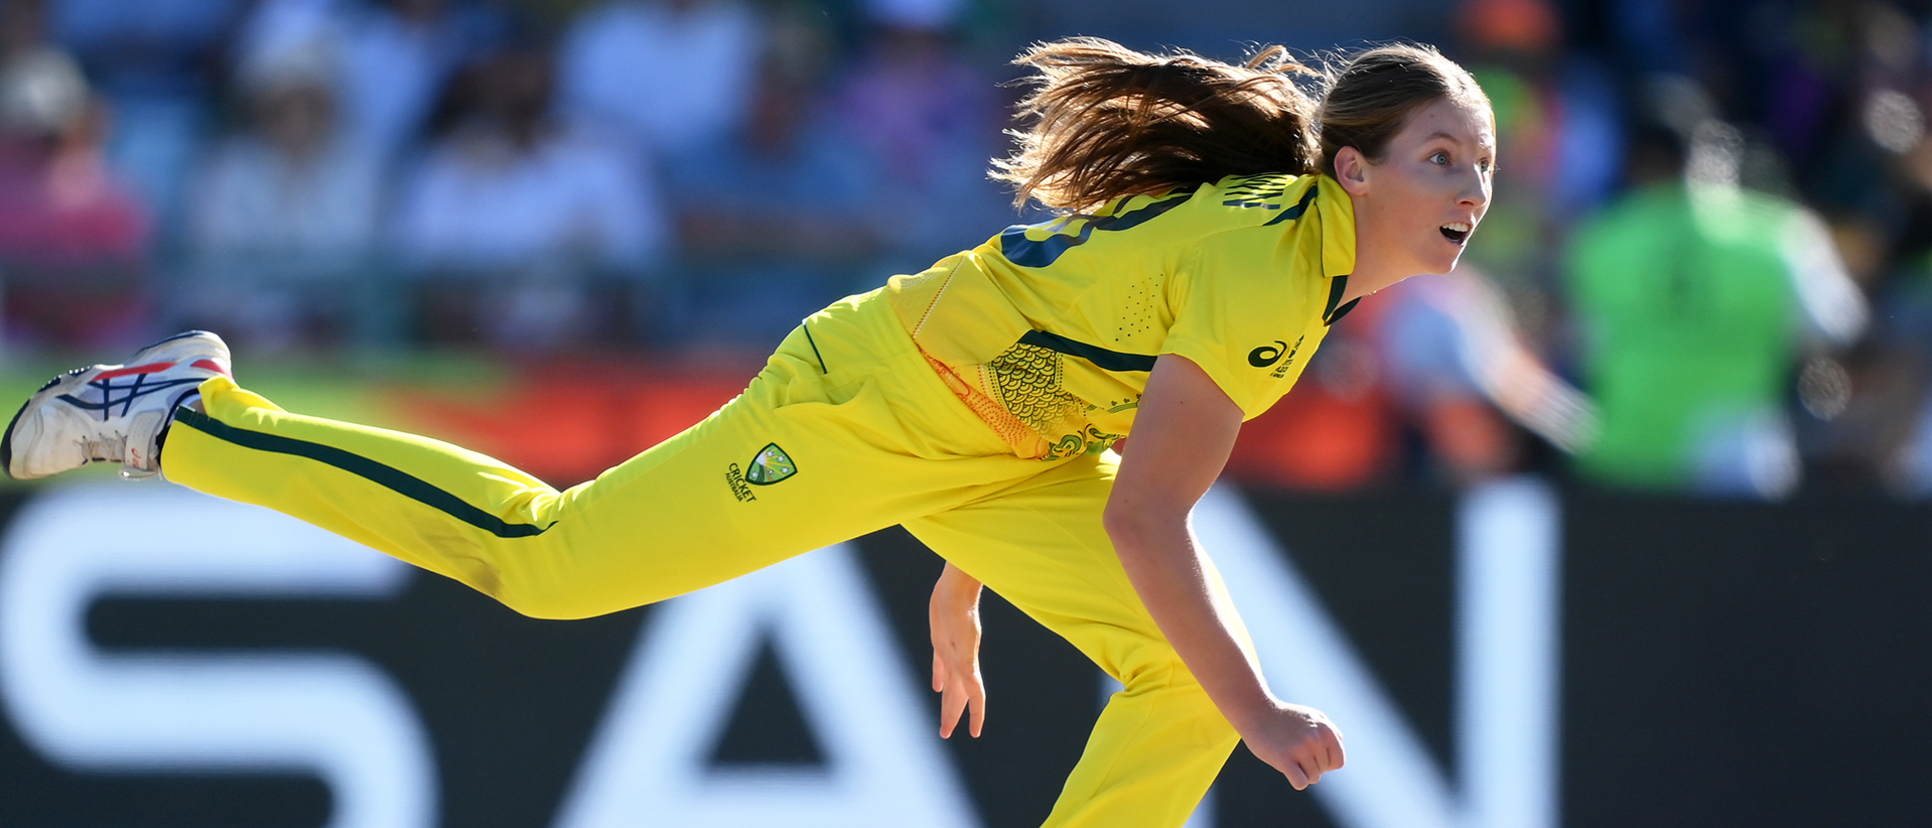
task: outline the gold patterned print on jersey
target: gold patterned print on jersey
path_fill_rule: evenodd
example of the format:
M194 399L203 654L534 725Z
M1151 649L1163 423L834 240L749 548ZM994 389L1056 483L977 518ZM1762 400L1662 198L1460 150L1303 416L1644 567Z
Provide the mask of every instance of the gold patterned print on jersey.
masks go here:
M983 367L988 386L1002 406L1038 434L1051 435L1078 429L1078 415L1084 406L1080 400L1063 389L1064 355L1047 348L1017 342Z
M921 348L920 352L948 388L978 416L1005 442L1014 449L1015 455L1027 459L1038 459L1047 456L1051 447L1042 437L1023 422L1002 407L1000 403L960 376L955 370Z

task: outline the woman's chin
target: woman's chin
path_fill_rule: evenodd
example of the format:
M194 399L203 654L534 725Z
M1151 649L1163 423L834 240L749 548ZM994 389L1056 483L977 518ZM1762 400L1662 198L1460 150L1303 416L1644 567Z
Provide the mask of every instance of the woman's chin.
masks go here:
M1451 256L1449 257L1434 257L1419 263L1415 269L1415 275L1438 275L1450 273L1458 265L1459 257Z
M1412 268L1415 275L1431 275L1448 273L1456 267L1464 248L1444 241L1439 244L1429 245L1428 249L1417 251L1412 260Z

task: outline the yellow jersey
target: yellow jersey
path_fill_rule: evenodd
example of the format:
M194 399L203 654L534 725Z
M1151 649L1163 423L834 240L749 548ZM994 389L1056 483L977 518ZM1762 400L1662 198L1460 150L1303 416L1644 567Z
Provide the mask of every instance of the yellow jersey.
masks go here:
M884 293L914 341L947 385L1024 458L1055 459L1100 451L1129 432L1150 371L1159 354L1180 354L1201 367L1250 419L1262 413L1290 389L1331 325L1354 305L1340 303L1356 256L1352 202L1334 179L1323 175L1270 174L1229 178L1160 195L1123 197L1090 214L1065 215L1036 225L1011 227L976 248L948 257L922 273L892 277Z

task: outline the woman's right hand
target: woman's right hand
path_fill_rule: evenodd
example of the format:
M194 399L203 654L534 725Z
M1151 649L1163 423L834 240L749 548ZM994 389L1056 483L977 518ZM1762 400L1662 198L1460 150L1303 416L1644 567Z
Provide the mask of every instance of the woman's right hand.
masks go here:
M1341 733L1323 712L1311 707L1277 702L1274 706L1242 730L1242 736L1250 751L1286 776L1295 790L1303 790L1319 781L1322 774L1342 767L1345 761Z

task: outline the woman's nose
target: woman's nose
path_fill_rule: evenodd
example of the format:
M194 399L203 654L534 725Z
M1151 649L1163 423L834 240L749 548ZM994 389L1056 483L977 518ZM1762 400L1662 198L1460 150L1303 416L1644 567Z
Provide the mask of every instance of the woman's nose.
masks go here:
M1458 201L1481 210L1485 209L1490 197L1490 183L1488 175L1480 171L1472 170L1471 174L1466 178Z

